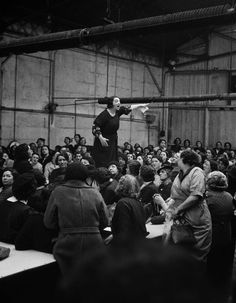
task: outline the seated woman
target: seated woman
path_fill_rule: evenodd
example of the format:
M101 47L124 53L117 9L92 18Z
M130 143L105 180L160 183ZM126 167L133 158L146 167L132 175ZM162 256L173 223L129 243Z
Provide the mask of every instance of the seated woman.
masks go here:
M120 178L116 191L118 195L121 197L116 206L113 218L112 219L112 233L113 237L112 241L112 245L118 245L126 241L130 242L134 242L139 239L144 239L147 234L146 225L145 227L146 218L144 209L142 203L138 199L139 189L139 185L136 178L131 175L125 175Z
M9 167L7 168L12 168L14 164L14 160L13 160L9 158L9 154L6 152L4 152L2 157L4 160L2 168L4 168L2 169Z
M153 198L152 198L155 193L158 193L158 188L154 183L155 177L155 173L153 168L149 165L143 165L140 170L140 177L142 178L143 182L143 183L140 189L139 199L144 207L146 215L146 220L151 217L159 215L159 210L155 204L153 202Z
M35 179L33 173L27 172L18 176L14 181L12 187L13 196L4 201L0 205L0 241L11 243L13 244L20 230L26 221L29 215L30 207L27 205L28 199L36 190L37 184Z
M12 196L12 185L18 174L13 168L5 168L2 173L1 178L1 184L2 186L0 188L0 204L8 198Z
M158 192L165 201L168 200L171 194L172 181L171 178L171 173L173 169L174 168L170 165L163 165L158 171L158 175L159 173L161 183L158 189ZM161 208L160 215L153 216L151 219L152 224L160 224L164 223L165 219L165 214L163 210Z
M218 169L218 162L214 160L211 160L206 158L203 163L203 170L205 177L207 177L209 173L214 172L212 171L217 171Z
M51 174L49 178L49 186L52 191L57 185L58 185L62 184L64 181L64 179L66 168L68 164L69 158L67 153L63 153L62 155L61 153L57 155L55 162L56 165L58 165L58 168L54 169Z
M111 161L108 165L108 170L110 171L111 175L112 178L118 181L120 180L118 179L120 179L122 175L121 170L119 163L120 162L115 161Z
M28 199L28 204L31 208L29 215L26 220L22 227L19 231L16 237L15 242L15 248L18 250L25 250L32 249L48 253L52 253L52 250L54 242L53 239L57 238L57 230L47 229L44 224L43 219L49 197L49 192L45 186L46 180L42 172L35 170L33 171L37 184L36 192L31 195Z

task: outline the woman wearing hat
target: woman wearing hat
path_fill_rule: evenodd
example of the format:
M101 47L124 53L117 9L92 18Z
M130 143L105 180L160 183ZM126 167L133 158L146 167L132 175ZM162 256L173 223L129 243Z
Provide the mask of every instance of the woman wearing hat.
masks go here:
M71 163L66 169L65 178L65 183L56 187L51 194L44 216L44 222L46 227L52 229L58 229L59 235L53 249L54 256L58 263L62 273L66 274L73 268L75 261L80 259L86 255L86 252L102 247L104 243L99 230L102 229L108 225L107 208L101 195L96 189L86 184L86 179L88 176L88 170L86 166L80 163Z
M95 161L97 167L107 167L108 163L114 160L118 161L117 148L118 141L117 132L119 128L119 124L120 116L124 114L128 115L131 111L131 109L120 106L120 99L116 96L108 100L107 108L98 115L95 120L92 128L92 132L95 137L93 151L93 157Z
M213 171L207 176L206 185L207 190L206 195L206 200L211 214L212 222L212 242L210 251L207 257L207 264L209 273L215 285L220 287L226 291L223 286L227 287L227 283L229 284L229 280L231 276L232 270L232 240L231 221L233 214L233 199L230 193L229 194L226 190L228 186L227 178L222 172L218 171Z

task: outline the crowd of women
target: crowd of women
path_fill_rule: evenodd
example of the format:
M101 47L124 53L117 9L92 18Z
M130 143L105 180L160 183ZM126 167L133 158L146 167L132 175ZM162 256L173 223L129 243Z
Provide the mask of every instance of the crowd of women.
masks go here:
M176 138L172 145L167 145L166 139L161 139L157 148L151 145L144 147L137 143L132 146L128 141L118 148L117 158L103 165L96 165L93 155L94 149L86 144L86 138L76 134L73 139L66 137L62 146L56 146L54 150L47 146L43 138L39 138L36 143L22 144L11 142L7 147L1 146L0 151L1 174L0 211L0 241L15 244L16 249L34 249L46 252L52 252L57 260L62 273L66 275L74 266L77 259L81 259L90 251L104 247L117 247L146 238L148 233L146 227L147 222L154 224L164 224L163 244L175 245L172 233L175 224L190 225L194 241L178 244L187 250L190 255L206 267L215 284L220 286L224 281L227 289L231 278L235 239L235 224L234 220L236 177L236 157L230 143L217 142L214 148L205 148L199 140L193 147L187 138L181 145L181 138ZM103 229L111 226L111 233Z

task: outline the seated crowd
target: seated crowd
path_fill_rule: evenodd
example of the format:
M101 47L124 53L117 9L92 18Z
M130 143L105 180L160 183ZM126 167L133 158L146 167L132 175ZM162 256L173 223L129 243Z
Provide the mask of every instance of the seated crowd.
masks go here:
M232 242L235 237L234 224L234 219L236 179L236 155L229 142L217 142L214 148L207 148L199 141L192 147L190 140L185 139L182 146L180 138L176 138L172 145L168 146L165 139L160 139L157 147L150 145L143 147L136 142L133 147L128 141L118 148L118 159L109 163L107 167L96 167L92 155L92 147L86 145L86 138L76 134L73 141L70 137L65 137L63 146L58 145L53 149L46 145L44 138L38 138L37 143L23 144L13 141L6 147L0 145L0 161L1 177L0 200L0 241L14 244L18 250L33 249L54 254L63 274L68 273L73 267L73 262L80 253L82 257L84 252L98 248L105 244L115 247L128 240L132 241L145 239L148 234L146 227L146 223L163 224L166 220L166 215L173 182L182 169L178 164L180 157L190 158L197 154L198 163L194 162L204 175L206 189L204 196L211 215L211 226L212 238L206 260L208 268L211 274L215 279L216 271L215 267L224 257L225 261L221 273L226 270L228 275L232 266ZM157 202L153 197L158 194L162 197L162 201ZM110 226L112 234L103 229Z

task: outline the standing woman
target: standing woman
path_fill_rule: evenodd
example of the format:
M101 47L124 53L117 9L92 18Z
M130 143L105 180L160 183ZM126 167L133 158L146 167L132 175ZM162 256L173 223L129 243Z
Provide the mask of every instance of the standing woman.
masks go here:
M76 162L69 165L66 170L65 179L65 183L59 186L51 193L44 217L44 222L46 227L52 229L58 229L59 233L58 239L54 246L53 251L54 256L58 263L63 274L67 274L73 267L76 262L83 257L90 251L103 247L104 243L99 230L102 229L108 225L107 208L101 195L97 190L92 187L87 185L85 181L88 176L88 171L86 166Z
M205 200L203 197L205 192L205 177L202 169L198 167L199 163L199 157L197 153L191 150L185 150L180 155L180 159L178 160L178 164L180 171L173 182L169 204L165 206L163 198L155 196L153 200L161 205L164 210L166 209L166 223L172 220L174 224L180 217L187 223L191 225L195 242L190 248L191 254L199 261L206 262L206 257L210 250L212 230L210 213Z
M98 115L94 121L94 124L92 128L92 132L95 137L93 151L93 157L95 161L97 167L107 167L108 163L112 161L118 161L118 153L117 149L118 139L117 133L119 126L120 116L124 114L128 115L131 111L131 108L120 107L120 100L118 97L114 97L108 101L107 108Z

